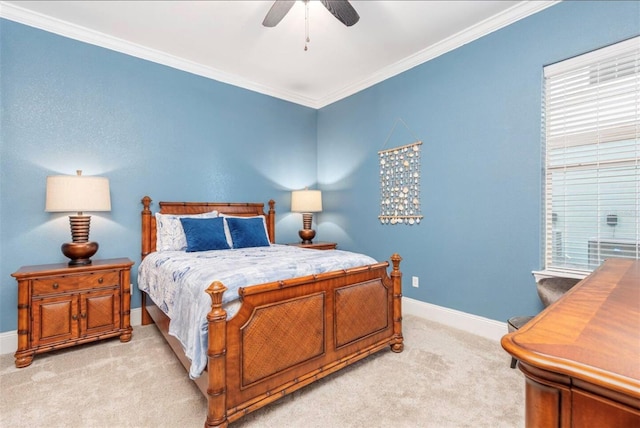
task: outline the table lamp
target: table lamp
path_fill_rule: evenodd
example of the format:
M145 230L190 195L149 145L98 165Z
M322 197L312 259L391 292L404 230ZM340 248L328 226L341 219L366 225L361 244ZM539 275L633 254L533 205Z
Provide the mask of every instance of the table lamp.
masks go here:
M292 191L291 206L291 211L302 213L303 219L303 229L298 232L303 244L311 244L316 232L311 228L312 222L312 212L322 212L322 199L320 190L312 190L307 189L303 190Z
M46 201L45 212L74 212L78 214L69 216L71 230L72 242L62 244L61 249L63 254L70 259L69 266L81 266L91 264L91 257L98 251L98 243L89 241L90 221L91 217L82 213L86 211L111 211L109 184L108 178L95 176L82 176L82 171L78 170L75 176L71 175L49 176L46 183Z

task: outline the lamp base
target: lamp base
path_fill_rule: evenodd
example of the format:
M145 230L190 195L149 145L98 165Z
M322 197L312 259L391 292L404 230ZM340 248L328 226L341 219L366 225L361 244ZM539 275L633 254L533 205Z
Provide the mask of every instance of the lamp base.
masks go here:
M311 229L301 229L303 230L299 230L299 235L302 240L303 245L304 244L310 244L312 243L312 239L314 238L316 234L315 230Z
M81 266L88 265L92 263L90 259L97 251L99 246L97 242L71 242L62 244L61 249L63 254L70 259L68 266Z

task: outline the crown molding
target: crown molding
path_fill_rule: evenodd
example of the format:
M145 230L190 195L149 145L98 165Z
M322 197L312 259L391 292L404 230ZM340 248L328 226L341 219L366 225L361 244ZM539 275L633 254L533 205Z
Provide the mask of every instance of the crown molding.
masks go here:
M139 58L204 77L252 91L271 96L308 107L317 108L315 100L296 93L280 90L229 74L217 69L207 66L118 38L65 21L25 9L10 3L0 1L0 17L62 36Z
M59 35L122 53L221 82L312 108L319 109L399 74L517 21L559 3L559 0L546 0L544 1L524 1L507 10L463 31L383 69L364 79L318 99L311 98L300 94L264 85L191 61L80 26L22 8L13 4L0 1L0 17Z
M331 104L408 70L489 34L561 2L563 0L545 0L543 1L524 1L497 15L493 16L446 39L430 46L420 51L382 69L363 80L357 82L316 101L319 108Z

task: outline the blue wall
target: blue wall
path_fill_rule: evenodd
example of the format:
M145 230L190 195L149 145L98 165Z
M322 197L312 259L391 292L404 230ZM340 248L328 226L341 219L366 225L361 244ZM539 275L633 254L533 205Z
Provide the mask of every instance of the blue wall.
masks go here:
M66 261L58 246L70 239L66 215L44 212L45 176L83 169L85 175L106 175L111 182L112 212L92 215L92 238L102 245L96 257L128 257L139 263L139 199L148 194L155 200L276 200L278 211L278 243L296 240L300 217L289 213L289 190L319 184L324 190L325 211L317 216L319 240L335 240L344 249L361 251L386 260L394 251L402 254L406 296L498 320L540 309L530 272L540 267L540 107L542 66L637 34L640 30L639 2L564 2L348 98L317 111L0 19L0 332L16 330L16 285L10 274L23 265ZM422 194L424 221L420 226L383 226L378 223L378 150L412 142L414 134L423 141ZM397 126L389 141L384 143L398 117L410 127ZM410 288L410 276L420 276L420 289ZM134 293L133 306L139 307L139 293Z
M290 190L316 185L316 111L311 109L35 29L6 20L0 20L1 79L0 224L0 331L16 330L17 286L10 274L21 266L68 261L60 252L61 243L71 241L67 214L44 212L46 175L75 174L75 169L82 169L85 175L103 175L110 179L113 211L92 215L91 238L101 244L96 258L128 257L138 263L140 259L140 199L147 194L155 200L267 201L274 198L278 212L278 242L296 241L300 217L289 214ZM135 290L132 306L139 307L139 292Z
M404 296L501 321L515 315L536 314L541 308L531 271L542 268L541 245L541 95L543 66L640 34L640 2L563 2L320 110L318 116L318 180L321 186L334 192L325 192L327 211L334 213L331 224L322 223L319 232L323 239L334 240L380 259L397 250L403 258ZM414 142L414 135L422 141L422 212L424 219L420 225L381 225L376 218L379 213L379 184L378 151ZM411 288L411 276L419 276L420 288ZM388 137L398 117L406 124L399 122L387 142Z

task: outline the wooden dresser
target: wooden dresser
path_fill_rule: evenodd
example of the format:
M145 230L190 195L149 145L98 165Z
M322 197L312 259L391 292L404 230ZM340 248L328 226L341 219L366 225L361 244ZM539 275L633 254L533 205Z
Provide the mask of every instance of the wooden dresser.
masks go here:
M502 337L502 347L519 361L518 366L525 376L526 406L526 427L617 427L640 427L640 261L625 259L610 259L579 283L557 302L550 306L519 330Z
M15 354L15 367L25 367L31 364L35 354L111 337L119 336L121 341L125 342L131 340L132 330L130 323L130 269L134 262L126 258L119 259L95 260L90 265L70 267L66 263L22 267L12 275L18 281L18 348Z

